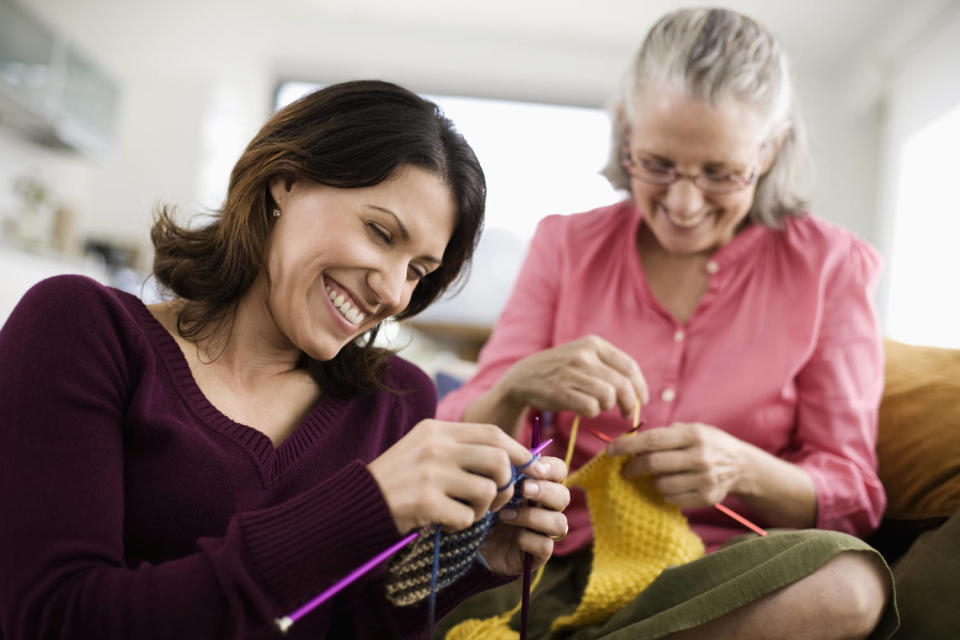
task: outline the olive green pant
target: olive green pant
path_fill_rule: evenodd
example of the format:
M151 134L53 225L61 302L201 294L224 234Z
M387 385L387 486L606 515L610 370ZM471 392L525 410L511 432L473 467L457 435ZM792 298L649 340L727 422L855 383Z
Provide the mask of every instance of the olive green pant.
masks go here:
M773 531L766 537L751 535L737 537L720 549L685 565L668 568L643 591L604 623L556 633L549 631L553 620L576 609L587 582L591 560L589 548L567 556L552 558L531 599L528 633L530 640L554 639L575 640L640 640L653 639L701 625L759 599L812 573L837 554L847 551L857 551L875 555L886 568L886 563L878 552L861 540L842 533L819 530ZM479 594L466 601L440 623L433 637L442 638L451 627L465 619L490 617L514 607L520 598L520 580L503 587ZM893 635L899 621L895 596L891 600L871 638L885 640ZM511 627L518 630L520 613L511 618ZM893 594L893 574L889 580Z

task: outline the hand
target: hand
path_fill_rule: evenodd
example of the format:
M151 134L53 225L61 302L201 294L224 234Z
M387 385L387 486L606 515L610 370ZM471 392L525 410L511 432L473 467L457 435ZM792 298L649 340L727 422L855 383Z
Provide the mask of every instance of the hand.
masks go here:
M637 363L627 354L602 338L595 336L589 336L535 354L516 362L498 383L505 397L519 407L531 406L541 410L573 412L589 418L618 405L624 418L631 415L638 399L644 404L649 401L648 388Z
M730 493L735 492L737 484L744 474L747 444L722 430L702 423L675 423L668 427L660 427L622 436L607 446L607 454L633 456L624 465L621 472L625 477L653 476L655 485L667 502L686 508L709 506L722 501Z
M567 518L561 512L570 502L570 491L561 484L566 475L566 467L561 459L550 457L542 457L523 471L529 477L523 481L522 494L537 503L531 507L525 500L518 509L504 509L500 511L500 520L490 533L480 551L491 570L502 575L517 575L523 572L524 553L530 553L533 557L532 568L539 568L548 560L553 551L554 541L550 536L559 537L565 536L568 530Z
M368 465L368 469L378 483L400 534L431 524L441 525L448 531L466 529L489 511L499 509L513 496L512 467L521 465L531 460L529 451L494 425L423 420L406 435Z

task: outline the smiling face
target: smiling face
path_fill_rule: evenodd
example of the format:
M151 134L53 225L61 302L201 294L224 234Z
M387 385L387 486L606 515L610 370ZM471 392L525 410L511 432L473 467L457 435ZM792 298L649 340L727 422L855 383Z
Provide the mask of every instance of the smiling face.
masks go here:
M703 173L718 175L764 173L769 167L770 154L761 153L764 133L762 119L752 110L731 100L715 106L691 98L680 92L660 92L651 90L638 97L628 120L627 140L634 160L654 167L671 168L687 176ZM756 187L755 182L736 192L724 195L713 195L702 192L691 179L681 178L668 186L656 186L631 176L631 189L635 202L642 212L648 229L663 249L673 254L694 254L711 252L730 241L740 228L751 208Z
M418 168L406 167L397 172L392 178L371 187L349 189L333 188L301 179L289 185L278 179L270 184L271 194L282 212L274 224L266 249L268 314L283 340L317 360L332 360L345 344L375 326L378 322L405 309L420 278L438 268L455 226L456 209L448 187L438 176Z

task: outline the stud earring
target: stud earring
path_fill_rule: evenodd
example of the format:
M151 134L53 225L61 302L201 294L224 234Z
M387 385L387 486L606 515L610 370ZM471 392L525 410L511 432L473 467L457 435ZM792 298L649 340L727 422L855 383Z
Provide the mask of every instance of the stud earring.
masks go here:
M276 218L280 217L281 215L281 211L279 208L275 207L272 211L272 216Z

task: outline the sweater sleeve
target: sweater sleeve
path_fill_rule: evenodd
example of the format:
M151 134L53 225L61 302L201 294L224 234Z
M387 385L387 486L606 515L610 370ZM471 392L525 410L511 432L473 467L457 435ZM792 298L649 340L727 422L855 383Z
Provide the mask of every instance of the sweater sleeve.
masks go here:
M0 610L0 636L12 640L24 638L222 638L278 636L271 620L286 614L400 538L378 486L361 461L349 464L297 495L271 507L234 514L223 537L199 539L194 553L163 561L127 564L124 554L124 415L140 371L134 363L148 347L118 307L107 302L108 290L84 279L63 277L45 281L27 293L0 332L0 514ZM288 637L324 637L337 607L329 602L294 627ZM491 576L484 576L474 585L461 585L444 596L443 611L451 607L456 599L492 583ZM411 615L409 626L394 625L394 638L416 633Z
M883 384L883 351L872 300L873 293L880 269L880 260L874 249L850 235L850 247L828 266L829 275L825 283L823 309L817 340L812 356L796 378L798 391L796 449L785 457L805 469L813 477L818 499L817 527L863 536L876 529L885 507L885 492L878 478L876 451L878 410Z
M517 361L552 346L554 322L561 283L561 267L563 216L548 216L539 223L512 291L490 337L481 352L475 375L459 389L447 394L438 407L438 418L450 420L460 420L468 406L480 395L490 389L507 371Z

